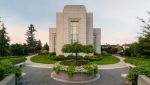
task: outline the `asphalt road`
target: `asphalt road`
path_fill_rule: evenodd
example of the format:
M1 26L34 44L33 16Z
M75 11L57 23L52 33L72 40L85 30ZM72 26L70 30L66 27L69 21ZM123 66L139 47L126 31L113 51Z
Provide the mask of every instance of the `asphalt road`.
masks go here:
M23 81L22 85L125 85L125 79L120 75L122 74L126 74L128 70L127 68L123 68L113 69L100 70L101 78L96 81L88 83L80 84L65 83L57 81L52 79L50 75L52 71L52 69L44 68L39 68L26 66L26 67L23 68L23 72L27 74L25 76L24 74Z

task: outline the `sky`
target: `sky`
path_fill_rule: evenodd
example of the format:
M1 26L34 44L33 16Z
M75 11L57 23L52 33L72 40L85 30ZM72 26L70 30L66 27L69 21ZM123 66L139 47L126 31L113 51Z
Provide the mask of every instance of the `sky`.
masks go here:
M65 5L85 5L87 11L89 12L93 12L93 27L96 28L101 28L101 43L104 44L119 44L132 43L137 41L139 34L142 30L141 26L143 25L136 17L140 17L147 20L148 14L145 12L150 11L150 0L0 0L0 17L2 17L1 21L2 20L5 24L6 29L7 28L8 35L11 39L11 43L24 43L26 42L26 38L25 34L30 24L33 24L37 30L36 35L36 39L39 39L44 43L48 42L48 29L51 27L56 27L56 12L62 12L63 9Z

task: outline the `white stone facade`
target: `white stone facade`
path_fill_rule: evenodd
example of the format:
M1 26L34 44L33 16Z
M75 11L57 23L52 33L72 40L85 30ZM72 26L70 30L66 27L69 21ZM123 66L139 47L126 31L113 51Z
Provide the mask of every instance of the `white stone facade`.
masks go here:
M90 44L94 46L96 50L97 53L101 53L101 32L100 28L93 28L93 13L87 13L85 7L82 5L66 5L64 8L63 12L60 12L56 13L56 28L49 28L49 52L56 52L57 56L58 55L64 54L61 51L63 45L73 43L71 42L77 41L81 44L85 45Z

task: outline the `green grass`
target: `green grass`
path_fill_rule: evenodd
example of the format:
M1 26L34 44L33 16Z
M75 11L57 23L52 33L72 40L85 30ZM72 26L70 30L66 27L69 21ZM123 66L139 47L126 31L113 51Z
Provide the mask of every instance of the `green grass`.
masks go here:
M119 62L120 60L118 58L111 56L99 56L102 58L100 59L97 61L98 60L92 61L90 61L99 65L110 64L114 64ZM57 61L55 61L51 58L47 56L49 55L38 55L31 58L32 63L33 62L47 64L53 64Z
M5 56L1 57L0 55L0 60L13 58L26 57L24 56Z
M125 62L138 66L138 65L142 65L148 63L150 63L150 59L148 59L140 57L125 57Z
M33 62L46 64L54 64L56 62L54 60L50 59L51 58L47 55L38 55L31 58L32 63Z
M7 56L3 57L0 57L0 61L2 61L9 60L12 64L16 65L15 64L21 63L19 62L23 62L27 59L26 58L25 56Z
M114 64L119 62L120 60L117 58L113 56L99 56L103 58L102 59L98 61L93 61L93 63L95 63L99 65L110 64Z

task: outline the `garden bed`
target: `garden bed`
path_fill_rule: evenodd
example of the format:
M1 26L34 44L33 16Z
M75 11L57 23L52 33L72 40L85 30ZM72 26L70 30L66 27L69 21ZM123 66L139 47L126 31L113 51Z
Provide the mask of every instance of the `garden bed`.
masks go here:
M63 55L61 56L50 55L46 54L47 55L38 55L31 58L32 63L33 62L47 64L53 64L58 61L73 60L75 59L74 56L70 57L72 56L68 57L64 57ZM112 64L118 63L120 60L117 58L113 56L108 56L100 55L98 56L94 56L86 57L82 57L78 56L77 60L83 60L91 62L99 65Z
M60 81L77 82L83 82L92 81L98 78L99 76L98 68L97 65L89 62L83 61L79 61L75 62L75 60L73 61L74 60L70 60L66 61L63 61L55 63L53 69L54 71L51 75L53 79Z
M80 72L76 72L72 77L69 77L67 73L64 71L62 71L58 74L54 72L51 74L51 77L56 80L58 81L70 83L86 83L90 82L95 81L100 78L100 75L98 74L92 75L90 76L85 73Z

